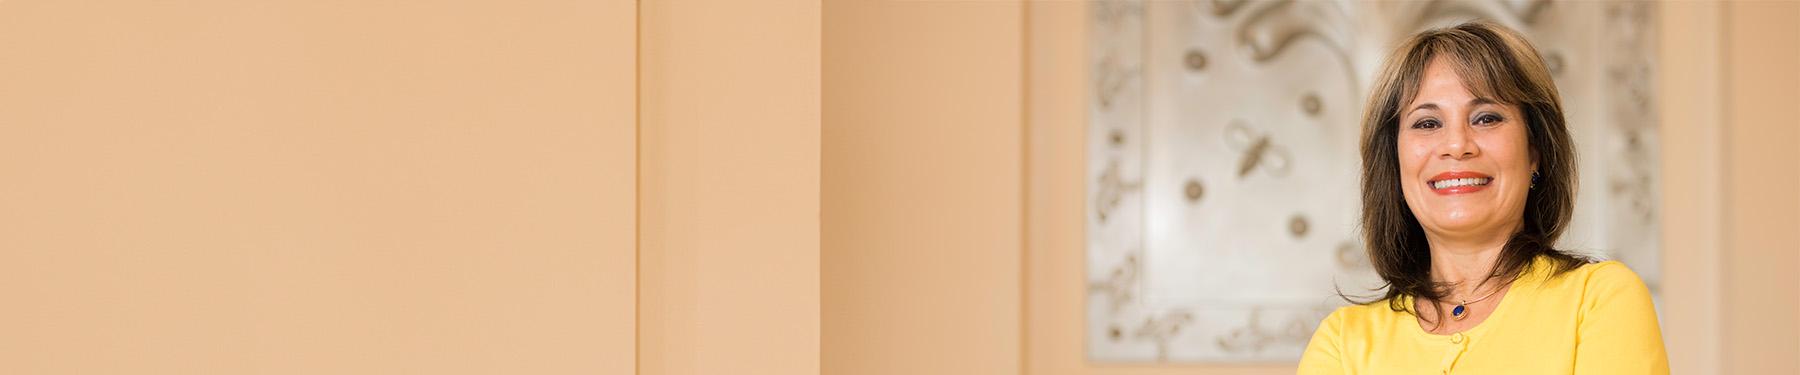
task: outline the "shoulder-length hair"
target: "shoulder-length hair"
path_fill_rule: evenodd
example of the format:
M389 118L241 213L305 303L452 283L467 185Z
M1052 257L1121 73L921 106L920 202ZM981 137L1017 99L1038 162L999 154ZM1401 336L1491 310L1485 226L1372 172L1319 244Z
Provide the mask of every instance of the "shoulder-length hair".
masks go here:
M1428 62L1440 57L1450 64L1472 95L1519 107L1526 123L1528 146L1538 162L1538 179L1528 192L1521 228L1506 242L1491 273L1476 286L1491 282L1510 283L1522 276L1540 255L1551 261L1553 275L1574 269L1590 260L1553 248L1555 242L1565 230L1572 213L1577 184L1576 154L1557 90L1546 65L1534 47L1516 31L1491 23L1479 21L1421 32L1406 40L1389 56L1375 81L1362 121L1361 146L1362 235L1374 269L1384 281L1384 295L1379 299L1351 303L1367 304L1387 300L1393 310L1417 314L1400 296L1436 302L1447 296L1452 285L1431 281L1431 255L1424 230L1404 199L1401 187L1397 144L1400 108L1416 98ZM1444 313L1439 310L1435 321L1441 321Z

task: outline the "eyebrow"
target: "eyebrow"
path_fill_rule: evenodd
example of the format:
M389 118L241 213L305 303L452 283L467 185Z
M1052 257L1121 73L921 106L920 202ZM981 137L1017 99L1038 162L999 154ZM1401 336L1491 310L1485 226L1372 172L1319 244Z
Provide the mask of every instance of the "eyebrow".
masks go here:
M1478 97L1469 101L1468 106L1474 106L1488 104L1497 104L1497 101L1483 97ZM1408 114L1425 109L1437 110L1441 108L1435 103L1425 103L1417 106L1407 112Z

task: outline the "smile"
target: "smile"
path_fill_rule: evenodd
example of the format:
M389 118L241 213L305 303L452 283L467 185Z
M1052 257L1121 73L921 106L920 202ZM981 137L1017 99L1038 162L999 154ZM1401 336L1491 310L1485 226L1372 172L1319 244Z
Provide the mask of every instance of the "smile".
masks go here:
M1475 172L1446 172L1436 175L1427 181L1428 186L1436 193L1445 195L1454 194L1471 193L1485 189L1495 179L1490 176Z

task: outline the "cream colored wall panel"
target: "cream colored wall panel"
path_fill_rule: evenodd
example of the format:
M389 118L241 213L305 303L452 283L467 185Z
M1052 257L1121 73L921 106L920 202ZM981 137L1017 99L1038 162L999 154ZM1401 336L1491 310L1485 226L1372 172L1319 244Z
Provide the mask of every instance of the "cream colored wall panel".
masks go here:
M640 237L639 375L724 374L818 374L820 357L820 3L803 1L668 0L641 3L641 146Z
M1800 141L1800 128L1790 115L1800 99L1800 26L1790 21L1800 15L1800 2L1742 2L1726 4L1726 107L1724 195L1726 210L1722 294L1726 303L1722 309L1723 373L1800 373L1800 335L1800 276L1793 272L1800 259L1800 196L1793 187L1800 186L1800 157L1793 152Z
M1664 275L1662 327L1673 374L1714 374L1720 371L1722 315L1725 308L1721 287L1721 263L1726 255L1722 241L1724 209L1724 144L1723 102L1724 46L1722 2L1661 2L1658 14L1663 27L1658 50L1663 64L1659 74L1660 92L1683 94L1660 96L1663 166L1663 211Z
M8 301L0 316L0 373L168 373L616 373L629 370L630 331L632 188L631 55L630 2L488 1L433 3L274 1L125 1L91 2L7 1L0 4L0 203L0 292Z
M1021 359L1021 324L1022 146L1023 4L1018 2L947 2L935 1L835 0L825 3L823 218L823 368L825 374L1019 374Z

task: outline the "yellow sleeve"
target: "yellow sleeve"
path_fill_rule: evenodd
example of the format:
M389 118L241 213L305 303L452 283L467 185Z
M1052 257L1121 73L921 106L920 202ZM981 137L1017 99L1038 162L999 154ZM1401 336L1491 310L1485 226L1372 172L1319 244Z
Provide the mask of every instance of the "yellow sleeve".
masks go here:
M1332 313L1322 321L1312 337L1300 361L1297 373L1301 375L1312 375L1341 374L1345 373L1341 357L1343 318L1344 309L1340 308Z
M1655 311L1649 291L1640 278L1626 266L1615 261L1599 265L1587 279L1582 298L1581 315L1579 319L1574 374L1668 374L1670 370Z

